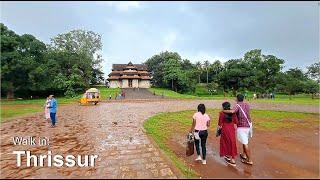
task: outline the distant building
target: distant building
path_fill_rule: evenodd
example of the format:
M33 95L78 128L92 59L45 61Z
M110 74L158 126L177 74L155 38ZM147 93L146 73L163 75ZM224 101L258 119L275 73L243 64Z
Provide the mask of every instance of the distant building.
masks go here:
M142 64L133 64L130 62L127 64L113 64L112 67L112 71L108 76L110 77L107 79L109 82L109 87L112 88L150 88L151 85L150 82L151 79L150 74L147 70L147 66Z

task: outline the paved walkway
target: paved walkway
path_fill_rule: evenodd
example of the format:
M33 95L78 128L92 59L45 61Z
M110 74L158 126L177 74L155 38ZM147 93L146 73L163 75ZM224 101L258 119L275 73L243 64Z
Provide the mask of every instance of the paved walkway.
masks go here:
M148 102L150 101L101 103L96 106L86 106L70 105L58 108L58 127L53 129L49 128L49 124L42 119L42 114L38 113L31 116L16 119L1 125L1 178L106 178L176 178L181 176L177 170L151 141L144 132L143 127L143 121L152 116L160 112L166 112L179 111L189 109L195 109L199 103L203 103L209 108L220 108L222 101L194 100L196 101L170 101ZM13 150L20 150L31 150L32 153L41 154L46 154L49 149L55 154L59 154L64 155L69 154L76 155L80 154L84 155L95 154L99 155L95 168L81 168L77 167L71 168L66 167L62 168L47 167L21 168L16 168L16 164L15 156L11 154ZM51 143L49 147L34 147L12 146L12 136L30 136L41 137L45 136L49 138ZM318 106L256 104L252 104L252 108L257 109L265 109L295 111L308 112L319 112Z
M166 97L159 95L154 95L153 92L151 92L148 90L144 88L123 88L125 89L121 89L125 92L126 98L127 99L167 99Z

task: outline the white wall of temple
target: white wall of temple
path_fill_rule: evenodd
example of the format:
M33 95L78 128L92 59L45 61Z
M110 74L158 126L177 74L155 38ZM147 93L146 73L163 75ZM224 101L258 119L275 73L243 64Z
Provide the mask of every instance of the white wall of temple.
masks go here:
M128 80L129 79L123 79L122 82L122 87L120 88L128 88L129 87Z
M139 83L139 88L150 88L151 84L150 85L150 80L140 80Z
M132 82L132 87L137 88L139 87L139 83L138 79L133 79Z
M121 87L121 86L118 80L110 80L109 85L110 88L117 88Z

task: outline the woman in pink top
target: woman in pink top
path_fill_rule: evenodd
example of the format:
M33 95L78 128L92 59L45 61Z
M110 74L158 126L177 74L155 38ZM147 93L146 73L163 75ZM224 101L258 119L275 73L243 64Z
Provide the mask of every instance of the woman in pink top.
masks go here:
M208 136L208 132L207 129L210 125L210 118L205 112L205 105L203 104L199 104L197 110L198 108L198 112L193 115L193 122L191 127L190 132L193 132L194 130L195 140L195 144L198 157L197 156L196 161L202 161L202 164L206 164L206 141ZM199 144L201 140L202 158L201 158L200 154L200 149Z

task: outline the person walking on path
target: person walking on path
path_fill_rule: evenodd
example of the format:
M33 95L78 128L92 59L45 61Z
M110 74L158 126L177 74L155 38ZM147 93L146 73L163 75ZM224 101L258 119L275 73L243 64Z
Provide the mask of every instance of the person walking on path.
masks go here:
M50 97L47 97L44 107L45 111L45 118L48 122L50 119L50 109L48 108L50 105L50 101L52 101L48 98Z
M219 114L219 120L218 125L220 129L221 127L220 147L220 157L224 157L226 161L229 165L236 166L235 159L235 158L237 154L236 139L235 135L236 125L238 121L236 114L226 113L225 114L222 110ZM231 106L229 102L225 102L222 104L223 110L230 110L230 106Z
M198 108L198 112L196 112L193 116L193 120L191 128L189 132L191 133L194 131L195 140L195 144L198 157L197 156L196 161L202 161L202 164L206 164L206 143L208 135L208 131L207 130L210 125L210 117L205 113L206 109L204 104L199 104L197 110ZM201 143L202 157L201 159L200 152L200 141Z
M55 126L56 122L56 118L57 106L57 102L55 98L54 99L54 95L50 95L49 98L51 100L49 108L50 108L50 116L52 124L51 127L55 127L56 125Z
M234 113L236 114L238 119L237 128L237 137L238 141L242 144L243 148L243 153L240 153L241 162L245 163L246 164L253 165L253 163L251 159L251 153L249 147L249 138L252 137L252 122L250 116L250 105L244 102L243 103L244 97L242 94L238 94L236 99L237 103L235 107L231 110L223 110L224 113Z

